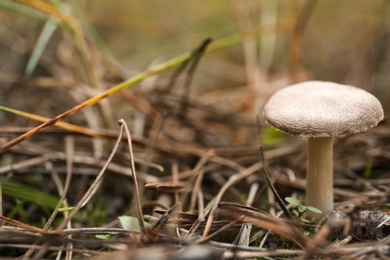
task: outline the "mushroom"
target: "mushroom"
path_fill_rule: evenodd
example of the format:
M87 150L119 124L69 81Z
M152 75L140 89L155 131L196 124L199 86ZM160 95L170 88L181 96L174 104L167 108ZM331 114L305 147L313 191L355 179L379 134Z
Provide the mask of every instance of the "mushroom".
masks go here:
M302 138L308 138L308 152L306 180L306 197L305 204L320 209L323 213L310 215L318 219L334 209L333 188L333 141L334 137L347 134L354 134L363 132L375 126L384 118L383 109L378 99L371 94L359 88L330 82L314 81L308 81L289 86L278 91L269 99L264 108L264 115L267 123L274 128L285 133Z

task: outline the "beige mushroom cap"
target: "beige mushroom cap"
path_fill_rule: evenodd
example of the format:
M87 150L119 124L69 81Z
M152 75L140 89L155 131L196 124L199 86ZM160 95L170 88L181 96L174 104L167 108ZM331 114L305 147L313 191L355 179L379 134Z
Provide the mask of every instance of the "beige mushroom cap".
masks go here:
M384 117L383 109L381 104L375 96L361 89L351 86L329 82L313 81L309 81L289 86L275 93L269 100L265 106L264 113L267 123L278 130L294 136L303 137L332 137L347 134L354 134L365 131L377 125Z

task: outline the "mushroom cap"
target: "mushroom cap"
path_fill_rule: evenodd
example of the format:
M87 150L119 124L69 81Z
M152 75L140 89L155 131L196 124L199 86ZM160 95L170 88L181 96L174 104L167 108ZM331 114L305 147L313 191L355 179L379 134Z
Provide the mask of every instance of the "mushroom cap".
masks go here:
M371 94L361 89L356 87L329 82L315 81L308 81L301 83L289 86L276 92L269 100L264 108L264 115L267 123L278 130L294 136L311 138L322 137L332 137L347 134L354 134L365 131L377 125L384 117L383 109L381 104L377 98Z

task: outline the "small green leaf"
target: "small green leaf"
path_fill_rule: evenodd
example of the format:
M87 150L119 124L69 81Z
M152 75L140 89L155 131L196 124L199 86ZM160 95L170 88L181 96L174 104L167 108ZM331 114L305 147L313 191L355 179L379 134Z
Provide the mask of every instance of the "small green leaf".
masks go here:
M72 206L68 207L64 207L58 208L59 213L60 212L63 212L70 211L74 209L74 207L70 207Z
M138 224L138 219L134 217L128 216L121 216L119 217L118 217L123 228L127 230L139 232L140 231L139 222ZM145 222L144 223L145 227L149 227L151 226L149 223Z
M94 236L97 238L103 240L108 240L111 236L111 234L99 234Z
M321 214L323 212L321 210L311 206L306 206L306 209L312 212Z
M284 140L285 140L286 134L285 134L282 132L278 131L273 128L269 126L268 125L265 129L265 131L262 136L262 144L266 146L272 146L277 144Z
M285 200L289 203L295 205L299 207L300 206L302 206L302 204L298 199L290 197L286 197Z
M306 211L307 211L307 207L301 204L300 205L299 204L297 208L300 213L302 213Z
M313 222L312 221L307 219L306 218L302 216L301 218L300 218L302 222L309 224Z

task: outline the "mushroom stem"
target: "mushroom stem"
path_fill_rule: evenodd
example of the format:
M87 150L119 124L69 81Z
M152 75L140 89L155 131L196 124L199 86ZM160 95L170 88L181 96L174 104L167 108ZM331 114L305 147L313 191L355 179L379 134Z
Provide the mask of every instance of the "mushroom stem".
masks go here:
M306 181L307 179L306 200L306 205L315 207L321 210L322 214L309 213L309 215L318 219L333 210L334 205L333 190L333 137L324 137L320 138L308 138L308 159Z

